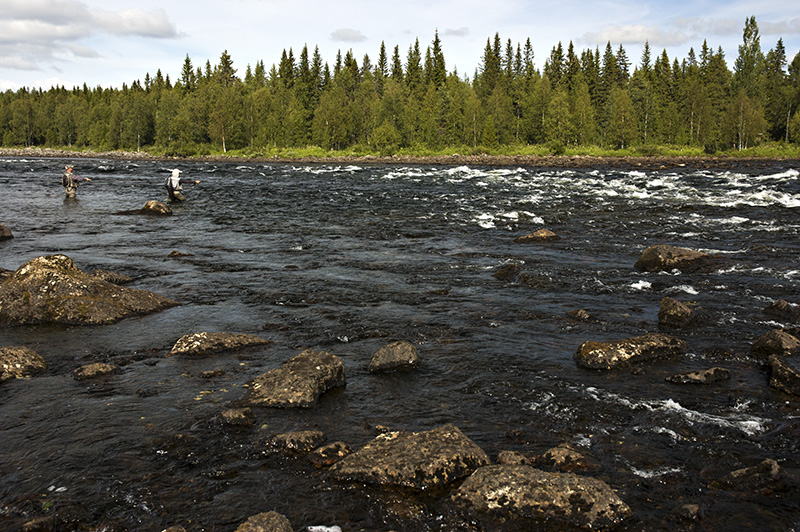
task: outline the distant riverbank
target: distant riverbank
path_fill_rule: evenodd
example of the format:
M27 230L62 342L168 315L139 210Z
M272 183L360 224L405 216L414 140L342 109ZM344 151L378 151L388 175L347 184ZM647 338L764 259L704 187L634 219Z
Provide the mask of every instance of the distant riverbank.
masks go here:
M796 161L800 168L800 158L772 158L716 156L609 156L568 155L563 156L549 155L544 156L528 155L456 155L415 156L405 155L381 156L366 155L362 156L300 157L247 157L222 155L185 157L155 156L144 152L112 151L69 151L46 148L28 148L20 149L0 148L0 157L65 158L95 158L161 161L190 161L284 163L339 164L430 164L453 165L510 166L550 167L563 168L637 168L652 170L688 167L693 168L735 169L767 167L776 162Z

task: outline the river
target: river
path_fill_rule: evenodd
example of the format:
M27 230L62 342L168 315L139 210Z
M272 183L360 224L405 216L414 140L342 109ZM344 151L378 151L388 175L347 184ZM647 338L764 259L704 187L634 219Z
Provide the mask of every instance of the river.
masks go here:
M338 525L344 530L406 531L465 530L443 494L415 494L339 484L306 462L273 456L263 443L273 434L314 428L357 449L376 436L376 426L418 431L454 423L494 460L503 449L534 455L568 442L600 463L599 477L613 487L634 512L620 530L795 530L800 528L800 503L795 494L764 495L717 490L712 483L732 471L775 458L796 488L799 474L800 399L769 388L769 371L747 353L753 341L773 329L787 326L762 312L778 298L800 304L800 176L796 166L780 162L736 170L483 167L420 165L350 165L77 160L76 174L93 180L80 186L76 200L65 200L59 179L66 159L0 159L0 220L16 237L0 243L0 268L14 270L36 256L62 253L84 271L111 270L134 278L130 285L178 300L181 306L101 327L49 325L0 328L0 345L26 345L42 355L50 367L41 375L0 385L0 530L17 530L22 523L53 511L77 513L90 530L158 531L178 523L190 531L232 531L250 516L273 509L287 516L297 531L311 525ZM325 394L314 408L298 410L258 409L253 427L227 427L218 415L246 393L246 382L310 347L327 350L344 360L348 386ZM620 339L658 330L659 301L666 296L703 307L713 319L705 327L672 333L689 342L686 356L604 373L577 368L572 356L583 341ZM266 347L193 360L164 356L181 335L205 331L251 333L274 342ZM677 245L721 255L721 266L711 273L643 273L632 267L645 248L655 244ZM415 343L423 363L416 371L370 375L369 360L378 348L397 339ZM184 187L188 201L174 206L171 218L119 214L166 197L162 182L174 166L201 183ZM730 380L705 386L666 383L666 376L714 366L730 369ZM117 363L122 373L93 381L74 381L72 370L94 361ZM513 239L541 228L553 230L562 240L545 244L517 244ZM507 264L517 264L530 276L527 283L503 282L492 274ZM687 503L700 505L703 518L693 525L675 520L675 508ZM591 319L572 320L567 313L582 308Z

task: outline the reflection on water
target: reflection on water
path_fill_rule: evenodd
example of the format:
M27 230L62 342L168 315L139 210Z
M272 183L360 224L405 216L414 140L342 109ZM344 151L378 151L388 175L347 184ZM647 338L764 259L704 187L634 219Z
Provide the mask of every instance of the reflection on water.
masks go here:
M504 168L173 163L81 160L75 173L93 180L80 186L77 200L64 201L60 183L61 160L4 160L0 162L2 221L16 237L0 244L0 268L13 269L41 254L64 253L82 270L106 269L134 277L133 285L181 301L180 307L102 327L38 326L0 329L0 345L26 345L38 351L50 365L45 375L0 386L0 529L13 529L51 506L79 505L89 522L133 530L159 530L176 523L190 530L228 531L251 515L272 509L285 514L296 528L326 523L352 530L457 530L462 523L442 498L336 485L314 467L264 454L264 440L276 433L314 427L357 448L375 436L375 425L420 431L453 422L494 458L504 449L536 454L567 441L600 461L601 475L635 511L626 530L674 530L674 509L683 502L700 504L704 513L699 529L788 529L799 526L796 497L734 494L709 488L710 483L733 470L774 457L797 482L798 401L768 388L766 370L746 354L753 340L781 324L760 311L776 298L798 302L800 199L797 170L783 164L740 173L683 170L657 172ZM245 393L247 381L309 347L323 348L344 359L348 387L326 394L315 408L301 411L258 409L254 428L230 428L219 422L219 413ZM615 339L657 330L658 303L666 295L703 306L715 317L710 326L678 334L691 346L687 356L631 371L600 373L578 369L571 357L582 341ZM726 261L717 272L689 275L640 273L632 266L646 247L663 242L722 254ZM179 336L200 331L252 332L275 342L268 347L194 360L163 356ZM370 375L370 356L382 345L401 338L417 344L424 365L412 373ZM164 197L163 180L175 164L201 184L186 189L187 202L173 206L174 216L162 218L119 214ZM732 371L731 380L704 388L665 383L665 376L720 365ZM95 360L121 364L122 373L96 381L74 381L71 370ZM542 227L555 231L563 240L543 246L514 244L514 238ZM531 280L525 284L503 283L491 274L510 263L519 264ZM585 309L593 319L579 322L566 316L573 309Z

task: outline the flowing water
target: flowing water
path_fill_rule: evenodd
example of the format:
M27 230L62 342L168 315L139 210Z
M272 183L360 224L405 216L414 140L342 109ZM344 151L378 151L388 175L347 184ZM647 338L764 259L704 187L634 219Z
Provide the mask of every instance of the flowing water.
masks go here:
M92 530L155 531L179 523L190 531L232 531L251 515L273 509L287 516L297 531L311 525L339 525L344 530L462 530L483 525L460 520L445 494L413 494L337 483L305 461L280 458L267 452L264 443L273 434L314 428L357 449L376 436L376 426L421 431L452 422L495 459L502 449L535 455L567 442L601 463L597 476L612 486L635 513L621 530L792 530L800 528L800 502L793 491L768 495L721 490L712 483L732 471L774 458L785 469L791 490L799 485L800 399L769 388L767 369L747 354L754 340L782 324L761 311L775 299L800 303L800 173L786 162L732 171L531 168L367 165L361 166L78 160L75 174L93 179L79 188L77 201L65 201L59 181L64 161L56 159L0 159L0 220L16 237L0 244L0 267L13 270L34 257L61 252L83 270L104 269L134 277L133 286L176 299L183 305L158 313L97 327L46 325L0 328L0 345L25 345L39 352L50 365L45 374L0 385L0 530L12 530L47 512L73 513ZM220 413L245 394L247 382L309 347L327 350L344 360L348 386L325 394L314 408L298 410L256 409L256 425L239 429L219 422ZM572 356L583 341L620 339L658 330L659 302L665 295L702 306L713 318L704 328L673 333L689 342L688 355L632 369L600 372L577 368ZM724 259L717 271L691 274L639 272L632 267L644 249L654 244L671 244L719 254ZM164 356L181 335L200 331L249 332L274 342L267 347L192 360ZM417 371L371 375L367 366L376 349L396 339L414 342L424 363ZM119 214L164 197L163 180L175 164L200 185L186 187L187 202L175 206L171 218ZM675 385L666 376L714 366L729 368L732 379L712 385ZM117 363L123 372L94 381L75 381L71 371L95 360ZM556 232L562 240L544 245L516 244L514 238L544 227ZM517 264L530 276L527 283L502 282L492 274L507 264ZM699 504L703 518L693 524L675 521L674 510L685 503ZM574 321L566 313L582 308L592 319Z

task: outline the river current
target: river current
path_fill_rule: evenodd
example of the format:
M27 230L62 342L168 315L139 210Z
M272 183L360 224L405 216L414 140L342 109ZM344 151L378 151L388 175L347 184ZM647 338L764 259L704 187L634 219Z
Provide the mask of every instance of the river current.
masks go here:
M76 160L76 174L93 180L80 186L76 201L65 200L60 181L65 159L0 159L0 220L16 237L0 243L0 268L14 270L36 256L64 253L82 270L106 269L133 277L131 285L181 301L178 307L100 327L47 325L0 328L0 345L27 345L47 359L47 372L0 386L0 530L17 530L24 522L57 509L76 512L96 530L158 531L178 523L190 531L232 531L249 516L274 509L288 517L296 531L312 525L339 525L343 531L465 530L465 523L450 510L447 494L413 494L337 483L307 462L270 455L263 443L273 434L314 428L357 449L376 436L376 426L419 431L454 423L494 460L503 449L534 455L568 442L601 464L597 476L612 486L634 512L619 530L800 530L799 473L800 399L768 387L769 371L748 354L751 343L772 329L788 326L762 312L779 298L800 304L800 177L796 165L778 162L732 170L577 169L415 165L334 165ZM307 348L325 349L344 360L347 387L327 393L310 409L256 409L253 427L229 427L219 421L220 413L245 394L247 382ZM577 368L572 355L585 340L614 340L657 331L659 303L665 295L704 308L713 319L701 328L669 332L689 342L686 356L604 373ZM205 331L251 333L274 342L267 347L192 360L164 356L180 336ZM644 273L633 267L646 246L670 244L722 255L719 269L701 273ZM718 489L715 480L769 458L777 460L787 473L790 492L766 495ZM370 375L369 360L378 348L396 339L415 343L423 363L416 371ZM174 206L171 218L119 214L167 198L162 183L173 166L201 184L184 187L188 201ZM664 381L667 376L717 366L730 369L731 379L710 385L679 385ZM95 360L121 365L119 374L92 381L74 381L72 370ZM513 239L541 228L553 230L562 240L545 244L517 244ZM530 278L524 283L501 281L492 274L507 264L517 264ZM687 524L674 516L681 504L699 504L702 518ZM583 309L590 320L571 319L568 312Z

